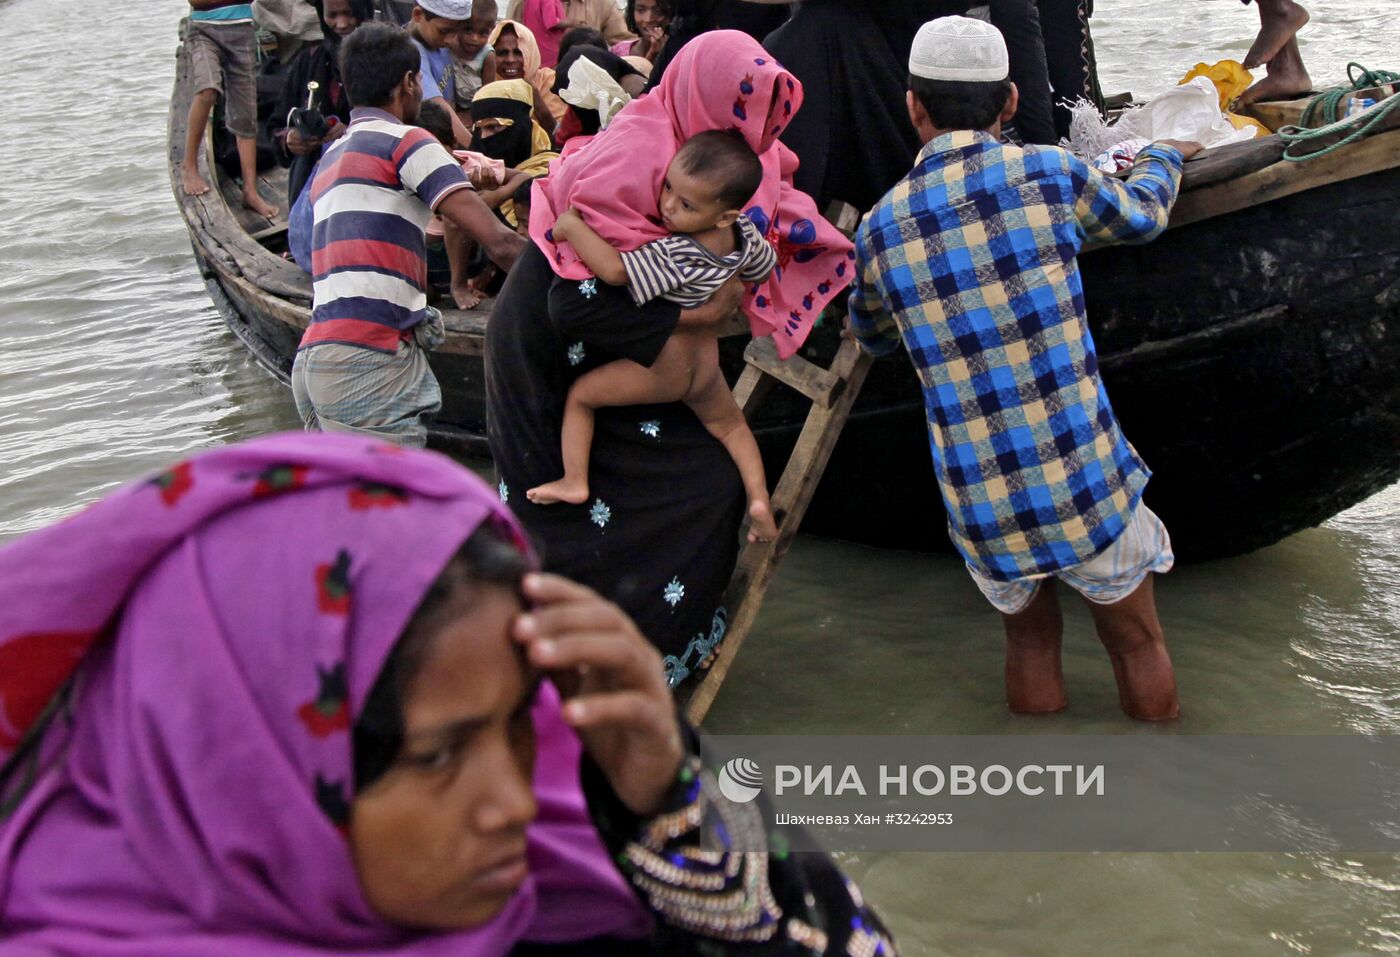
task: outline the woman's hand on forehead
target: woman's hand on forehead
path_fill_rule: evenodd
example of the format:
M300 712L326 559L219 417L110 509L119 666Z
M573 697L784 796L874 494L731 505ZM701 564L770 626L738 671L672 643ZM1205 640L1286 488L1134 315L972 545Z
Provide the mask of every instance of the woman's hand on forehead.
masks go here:
M680 728L659 654L621 610L586 587L555 575L531 574L524 579L523 592L533 607L516 618L511 635L525 646L528 662L550 676L564 700L563 717L575 728L589 754L608 779L619 799L634 813L644 817L657 813L674 783L684 754Z

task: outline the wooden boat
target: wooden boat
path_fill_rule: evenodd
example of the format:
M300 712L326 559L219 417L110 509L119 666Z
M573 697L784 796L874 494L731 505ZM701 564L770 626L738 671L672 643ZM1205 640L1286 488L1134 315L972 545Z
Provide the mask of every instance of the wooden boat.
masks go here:
M1155 471L1146 499L1170 526L1179 556L1199 558L1248 552L1325 520L1400 479L1400 167L1400 110L1375 136L1303 164L1280 162L1284 144L1275 136L1206 152L1189 166L1171 229L1151 245L1096 250L1082 256L1088 313L1106 383L1126 433ZM944 520L931 469L920 392L907 360L879 362L866 384L804 524L804 530L883 547L947 548ZM170 104L169 157L172 185L209 293L229 326L263 366L285 382L310 311L311 282L295 264L283 258L286 228L241 210L234 185L215 169L217 189L198 199L183 195L178 178L190 92L182 65ZM430 430L434 445L459 456L486 456L482 351L486 312L447 311L448 340L430 359L443 388L445 406ZM808 408L793 395L777 394L753 424L773 476L779 474ZM834 322L817 329L805 352L825 366L840 335ZM735 337L724 342L725 364L737 375L744 341ZM280 177L272 173L263 182L267 197L282 197Z

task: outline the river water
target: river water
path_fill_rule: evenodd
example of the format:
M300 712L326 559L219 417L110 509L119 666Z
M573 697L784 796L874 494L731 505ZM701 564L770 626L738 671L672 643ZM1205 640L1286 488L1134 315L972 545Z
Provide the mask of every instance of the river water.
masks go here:
M0 127L11 146L0 157L0 539L49 523L113 486L195 449L298 425L288 392L258 369L216 316L197 274L165 174L165 122L181 3L175 0L93 5L75 0L0 0ZM1400 952L1400 860L1382 855L1149 854L844 855L844 862L914 955L1344 955ZM1001 707L999 622L954 560L803 539L796 545L708 724L728 733L1142 733L1118 717L1109 672L1082 610L1067 601L1066 667L1073 705L1064 715L1032 722L1013 719ZM1249 556L1179 569L1158 583L1159 606L1178 667L1185 716L1169 733L1400 733L1400 491L1398 485L1317 528ZM1258 23L1253 10L1232 0L1097 0L1096 37L1106 91L1158 92L1199 60L1242 57ZM1341 79L1346 61L1400 70L1394 0L1313 0L1302 49L1320 85Z

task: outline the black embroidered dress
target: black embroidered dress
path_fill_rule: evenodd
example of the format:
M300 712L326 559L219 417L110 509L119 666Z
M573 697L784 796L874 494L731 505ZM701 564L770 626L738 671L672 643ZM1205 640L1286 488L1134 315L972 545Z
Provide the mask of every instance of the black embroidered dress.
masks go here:
M556 277L542 252L528 244L502 289L487 328L488 433L502 497L534 537L546 569L585 583L622 607L665 656L668 679L674 686L695 670L724 635L727 619L720 600L734 566L745 499L738 472L726 450L683 403L602 409L597 412L590 467L590 498L584 505L536 505L526 500L525 490L563 475L559 433L568 388L581 374L620 357L650 366L677 325L680 307L659 298L638 308L623 288Z

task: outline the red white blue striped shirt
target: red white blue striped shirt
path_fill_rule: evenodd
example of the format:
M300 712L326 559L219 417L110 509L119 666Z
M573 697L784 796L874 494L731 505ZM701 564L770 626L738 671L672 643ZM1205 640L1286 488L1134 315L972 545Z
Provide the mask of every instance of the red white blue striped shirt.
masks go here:
M687 234L674 234L646 244L636 250L620 253L628 279L628 291L638 306L661 296L686 308L703 305L736 271L745 283L764 281L777 264L776 252L746 215L740 214L735 223L738 241L735 251L727 256L718 256Z
M471 186L460 166L426 129L406 125L385 111L362 108L354 109L347 133L328 148L311 186L314 224L312 234L313 315L299 348L333 341L393 353L426 314L427 267L424 229L434 210L452 191Z

